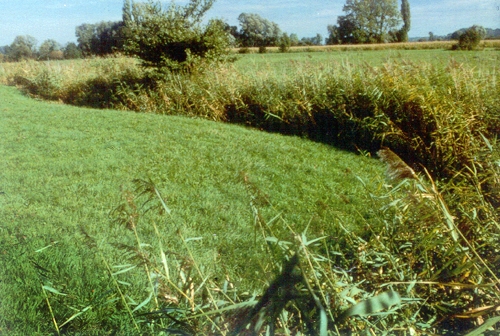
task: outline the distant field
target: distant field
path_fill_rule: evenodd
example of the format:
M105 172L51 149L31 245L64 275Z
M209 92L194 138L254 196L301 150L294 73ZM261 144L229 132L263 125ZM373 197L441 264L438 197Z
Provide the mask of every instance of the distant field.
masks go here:
M456 44L456 41L426 41L422 42L391 43L375 44L364 44L342 45L303 46L290 47L290 52L305 52L310 51L317 52L340 51L369 50L407 50L450 49L452 45ZM500 48L500 40L486 40L482 42L481 46L485 48ZM268 47L266 51L273 53L279 53L279 47ZM259 53L259 47L252 47L248 49L250 53ZM235 48L231 51L235 53L240 52L240 48Z
M500 53L494 50L472 51L456 51L436 49L396 50L392 49L374 50L363 50L354 48L348 51L286 53L250 54L239 55L235 64L236 68L247 74L261 74L267 76L271 74L290 75L302 70L312 72L319 71L330 66L339 66L346 63L351 63L352 65L365 64L372 66L380 66L387 61L405 61L417 63L428 63L438 66L445 66L450 62L463 63L474 67L479 71L495 71L500 61Z

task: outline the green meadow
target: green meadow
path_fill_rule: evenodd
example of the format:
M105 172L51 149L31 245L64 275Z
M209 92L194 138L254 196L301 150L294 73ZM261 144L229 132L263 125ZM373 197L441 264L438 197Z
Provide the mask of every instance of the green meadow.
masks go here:
M391 49L381 50L358 50L354 48L348 51L327 51L279 53L258 54L258 53L239 55L238 59L235 63L236 68L240 71L246 73L265 71L282 75L295 71L297 66L302 67L311 67L315 68L332 64L340 65L347 62L357 65L367 64L373 66L379 66L386 62L393 60L404 60L416 62L423 62L431 64L435 66L442 66L447 64L451 61L469 65L479 70L484 70L498 67L498 50L490 49L474 52L445 50L441 49L428 49L406 50Z
M472 52L441 50L364 50L236 55L235 62L193 74L169 73L160 78L142 69L135 60L123 57L72 61L0 63L0 90L0 294L0 335L172 335L227 335L243 321L262 334L318 334L326 329L331 336L349 333L406 334L454 333L497 325L500 230L499 218L500 154L497 139L500 127L499 51L491 48ZM383 311L354 314L356 302L372 301L394 291L399 293L397 305L385 304ZM301 261L289 275L292 286L278 281L296 252ZM250 308L270 296L258 318L245 320Z
M93 110L37 101L23 96L15 88L1 87L1 212L2 268L0 272L2 298L1 309L1 333L46 333L54 328L41 286L49 286L64 294L60 299L52 291L55 318L61 324L80 308L93 305L97 297L102 296L109 300L114 294L107 293L110 283L100 252L111 267L126 263L128 250L117 246L131 243L133 236L126 227L114 223L115 209L136 189L132 181L139 179L154 181L171 211L169 218L158 215L143 218L136 224L143 243L154 245L159 239L172 254L185 254L182 240L194 239L189 244L208 281L224 281L226 277L246 290L260 290L264 285L269 261L261 245L262 236L255 220L252 204L259 207L261 217L270 220L280 214L299 233L309 224L311 235L328 234L338 220L352 230L362 226L363 218L371 215L370 202L360 178L376 190L383 179L383 168L377 161L295 137L287 137L205 120L106 110ZM103 312L90 312L74 324L82 326L82 332L90 325L110 324L125 325ZM138 300L144 299L143 278L131 286L135 292L128 294ZM290 234L282 222L271 226L277 237L289 239ZM86 233L96 242L96 246L86 244ZM154 235L153 222L158 227L159 236Z

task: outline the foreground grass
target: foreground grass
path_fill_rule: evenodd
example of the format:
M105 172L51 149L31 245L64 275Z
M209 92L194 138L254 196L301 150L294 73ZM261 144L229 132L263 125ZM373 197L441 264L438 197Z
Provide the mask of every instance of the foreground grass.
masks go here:
M2 263L0 274L0 334L47 334L55 329L44 295L50 294L56 321L60 324L84 307L95 307L65 326L66 330L90 331L101 326L104 333L112 330L125 332L131 325L130 318L118 310L115 291L99 253L110 266L127 264L126 249L116 247L134 242L126 228L110 224L116 215L109 215L133 190L132 180L139 178L155 180L173 213L169 221L153 215L137 225L144 243L151 244L157 241L151 224L156 223L162 239L171 253L184 254L180 234L185 238L198 238L191 242L197 262L203 266L211 282L227 279L250 292L263 286L263 275L270 271L268 256L255 242L255 219L250 204L252 200L259 206L260 216L270 219L281 213L296 230L302 231L308 223L312 235L330 232L337 217L349 228L361 227L365 217L373 216L363 185L357 179L357 175L370 184L380 176L381 166L375 161L301 139L268 134L228 125L188 118L83 109L34 101L24 97L14 88L0 87L1 150L0 175L0 256ZM130 271L121 280L130 283L129 298L144 298L144 280ZM289 238L289 232L278 224L272 228L277 237ZM86 235L93 237L98 247L88 245ZM55 289L66 296L55 294L43 288Z

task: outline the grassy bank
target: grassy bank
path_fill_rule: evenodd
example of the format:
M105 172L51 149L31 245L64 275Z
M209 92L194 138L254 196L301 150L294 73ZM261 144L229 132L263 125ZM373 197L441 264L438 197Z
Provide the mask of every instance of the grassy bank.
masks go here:
M154 115L92 110L38 102L22 96L14 88L0 87L2 99L0 104L1 132L1 249L2 267L0 271L2 300L0 306L0 334L46 334L54 328L46 297L47 295L56 321L60 325L85 308L92 307L89 311L62 327L66 331L92 332L94 328L105 334L114 330L124 333L135 332L106 267L118 272L121 265L138 265L136 269L115 277L122 285L127 304L139 303L148 297L148 287L134 241L134 234L124 225L113 223L137 205L137 230L141 240L140 248L156 263L159 257L158 242L164 245L173 276L181 269L189 279L189 259L199 264L210 288L221 286L227 279L242 292L260 291L273 274L273 260L263 249L261 232L256 219L270 220L280 214L299 233L309 224L309 234L317 236L333 231L334 219L340 217L346 228L356 230L364 226L364 218L372 215L371 202L357 176L377 190L382 166L375 161L300 139L268 134L218 123L180 117L166 118ZM168 218L153 211L143 214L142 202L133 183L134 179L153 180L173 213ZM282 221L269 225L275 237L288 241L291 233ZM165 290L176 296L175 288L167 286ZM154 224L160 233L156 237Z
M26 272L41 280L29 282L39 299L28 315L37 321L35 310L43 308L47 329L51 318L74 331L104 323L112 330L147 330L153 333L171 326L189 333L224 334L244 319L246 305L255 305L259 298L251 295L252 289L276 288L264 310L263 330L277 328L284 333L317 331L325 326L333 333L371 329L377 332L463 332L487 322L493 325L498 299L498 275L500 158L497 137L500 129L498 52L489 50L474 52L376 50L367 52L245 55L235 63L195 74L170 74L160 77L144 71L133 60L122 58L60 63L28 63L2 66L2 79L35 96L77 105L139 111L145 114L86 110L51 104L50 109L64 111L34 135L37 142L18 149L12 139L23 139L23 127L29 130L45 120L36 114L12 115L11 124L28 121L5 139L13 152L33 159L28 164L47 163L32 151L48 137L49 145L39 150L54 157L51 163L66 162L53 171L83 173L81 190L88 198L109 187L89 187L111 178L110 185L124 185L117 194L106 193L92 208L103 209L104 204L117 204L111 216L114 222L111 247L99 228L77 225L81 247L89 250L102 278L85 280L98 286L101 296L85 297L86 286L77 294L63 296L67 283L55 283L46 265L53 257L40 257L60 246L56 238L22 250ZM403 295L402 306L378 316L346 318L346 309L356 301L369 298L389 288ZM325 143L369 156L385 146L397 153L418 175L389 150L381 152L393 180L384 181L373 161L318 144ZM296 250L301 259L294 289L270 284ZM227 125L186 118L165 118L151 114L171 114L236 123L299 137L277 137ZM79 154L66 161L56 154L61 134L81 136L59 152ZM48 190L34 199L59 206L70 196L53 197ZM56 176L38 183L11 175L14 185L49 186ZM9 230L9 246L23 246L24 233ZM24 195L10 212L10 218L17 218L21 204L30 204ZM79 253L70 239L68 258ZM5 275L16 280L17 263ZM50 303L59 305L55 318ZM10 166L9 174L22 172ZM69 216L79 222L79 213ZM67 253L65 247L53 253ZM403 182L397 175L410 177ZM37 194L30 188L24 194ZM285 308L278 303L290 301ZM71 182L63 180L59 188Z

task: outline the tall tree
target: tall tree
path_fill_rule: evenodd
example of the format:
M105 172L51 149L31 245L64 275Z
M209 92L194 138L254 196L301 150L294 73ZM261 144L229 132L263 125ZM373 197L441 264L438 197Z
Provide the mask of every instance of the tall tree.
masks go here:
M247 13L241 13L238 18L241 28L240 36L242 45L246 47L265 46L273 46L277 44L281 36L281 30L277 24L266 19L257 14Z
M78 45L85 56L94 55L103 55L110 54L123 49L123 42L124 38L123 24L120 20L117 22L102 22L95 24L83 24L77 27L75 33L77 37Z
M131 21L132 19L132 4L131 0L124 0L124 4L122 10L122 21L125 25Z
M397 0L347 0L343 8L346 15L337 17L338 26L334 26L329 30L330 34L328 41L340 41L343 43L370 43L375 42L380 43L388 40L389 31L394 30L400 22L401 14L398 9Z
M39 49L39 59L43 60L56 59L60 59L63 57L63 53L61 50L61 45L56 41L52 39L48 39L42 43Z
M353 14L349 14L344 16L339 16L337 20L338 25L330 25L327 27L329 32L329 36L327 39L327 44L350 44L363 43L368 42L368 37L365 31L359 27L355 21L355 18Z
M402 0L401 9L401 13L404 24L403 28L408 32L411 28L411 20L410 5L408 0Z
M84 56L88 56L94 54L93 49L93 41L95 37L94 30L95 32L95 25L91 24L83 23L85 24L80 25L75 28L75 36L76 34L79 49L81 50Z
M83 56L83 54L81 50L75 43L71 42L65 46L63 53L64 53L64 58L67 59L75 59L82 58Z
M403 21L403 27L399 30L397 35L399 43L400 42L407 42L408 40L408 33L410 30L411 26L411 22L410 5L408 0L402 0L401 7L401 14Z
M35 38L26 34L25 36L17 36L7 50L7 54L8 58L14 61L19 61L25 59L36 58L36 46L37 42Z
M291 46L295 46L299 45L299 39L297 34L296 33L292 33L291 35L290 33L290 38Z

